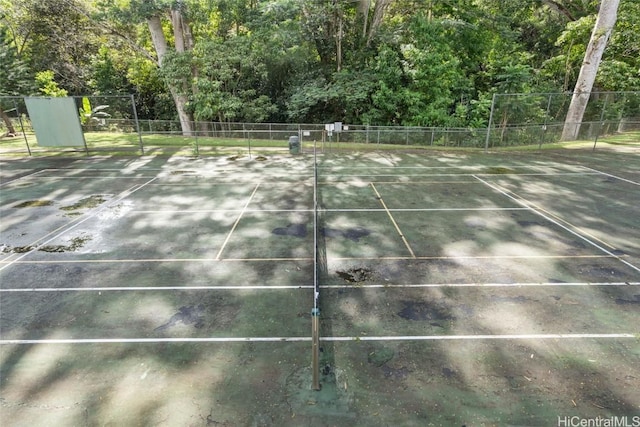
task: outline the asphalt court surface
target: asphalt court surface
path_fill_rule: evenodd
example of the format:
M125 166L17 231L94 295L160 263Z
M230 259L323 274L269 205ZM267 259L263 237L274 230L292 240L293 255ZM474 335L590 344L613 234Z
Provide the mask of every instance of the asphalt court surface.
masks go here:
M323 410L344 421L366 412L355 396L380 405L389 389L411 402L407 390L430 378L428 367L418 367L418 357L431 357L431 348L448 354L455 346L493 358L492 340L512 340L542 347L545 340L577 340L584 349L603 341L623 371L637 362L640 315L640 175L626 164L618 176L613 165L606 171L548 158L486 158L472 163L462 156L432 157L369 154L319 157L319 237L327 266L321 274L321 328L323 381L337 387L336 396L320 405L288 401L272 419L291 419L291 414L320 416ZM287 395L310 378L308 355L311 345L314 258L313 158L276 156L265 161L216 159L184 160L33 160L33 168L3 161L0 194L0 330L4 364L13 363L19 345L80 345L116 346L193 344L187 354L200 354L202 348L225 355L238 397L257 384L242 378L239 357L243 364L258 363L256 378L279 377ZM265 361L255 361L264 347L280 363L291 363L293 372L282 365L270 371ZM450 382L464 372L433 360L440 378ZM377 373L382 380L359 389L350 383ZM419 419L405 414L398 419L417 424ZM226 410L238 403L224 396ZM625 390L624 397L631 402L637 395ZM507 413L513 402L497 409Z
M151 289L187 285L215 287L297 287L306 298L313 264L312 163L304 158L287 174L268 165L236 168L235 164L213 165L179 164L170 168L132 167L117 169L95 162L68 167L10 171L24 176L4 181L2 195L4 264L0 265L4 289L56 288L131 287ZM320 164L319 193L322 224L321 237L326 249L328 269L322 278L328 287L354 284L343 273L363 268L364 276L355 280L359 286L393 283L396 287L422 285L564 283L637 283L640 248L633 238L638 221L633 212L638 183L578 166L549 162L534 166L410 166L383 165L379 159L353 167L336 166L333 157ZM27 293L3 294L5 305L9 298L33 298ZM23 201L44 201L43 205L16 208ZM620 292L625 301L635 301L633 290ZM284 321L282 331L274 336L293 336ZM330 293L323 300L329 308L336 297ZM523 295L519 302L539 301ZM620 227L633 233L611 233ZM94 196L98 203L82 205Z

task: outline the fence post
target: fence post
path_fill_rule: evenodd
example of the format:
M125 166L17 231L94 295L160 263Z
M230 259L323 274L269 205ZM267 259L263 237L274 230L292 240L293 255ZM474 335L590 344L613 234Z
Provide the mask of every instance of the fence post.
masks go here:
M487 131L485 143L485 153L488 152L489 142L490 138L491 128L493 120L495 103L496 99L496 93L494 93L492 97L492 101Z
M144 155L144 148L142 139L142 135L140 127L138 118L137 109L135 105L135 101L133 93L132 95L131 93L130 97L132 105L132 108L134 116L134 121L138 135L139 143L141 151L141 154Z
M593 151L595 151L597 142L600 134L600 132L603 126L603 122L609 98L610 93L607 93L607 94L604 101L603 106L600 117L600 121L598 129L597 129L592 150Z
M28 152L29 156L33 156L32 155L31 149L29 145L28 140L20 112L18 108L16 101L14 97L14 108L16 112L21 129L22 133Z
M543 127L543 131L541 140L539 144L539 150L543 144L545 140L547 129L547 124L550 112L550 107L552 96L552 94L549 94L549 95L545 117Z

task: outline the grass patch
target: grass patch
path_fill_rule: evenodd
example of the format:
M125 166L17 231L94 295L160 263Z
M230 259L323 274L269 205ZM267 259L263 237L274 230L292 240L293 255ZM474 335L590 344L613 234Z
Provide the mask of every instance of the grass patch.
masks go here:
M89 209L94 208L105 202L107 200L101 195L92 195L82 199L72 205L66 206L61 207L60 209L66 211L76 211L82 209Z
M288 142L284 139L269 140L265 139L204 137L187 137L177 134L142 134L142 143L145 155L158 156L229 156L229 151L251 151L258 155L264 153L288 153ZM456 145L431 144L428 140L414 140L410 144L402 143L342 142L317 142L317 149L321 152L366 151L402 151L413 150L423 152L453 151L458 152L476 152L484 150L484 144L471 145L472 140L462 141ZM89 154L102 154L114 156L129 156L141 154L140 137L137 133L95 132L85 132L85 138ZM535 143L527 145L497 146L488 147L490 151L502 151L527 152L545 150L592 148L594 140L581 140L583 141L545 143L541 145ZM640 132L624 132L626 133L602 136L598 140L598 144L605 144L612 148L616 146L627 147L640 146ZM87 155L84 149L61 148L57 149L38 147L35 135L28 134L27 139L34 155L58 156ZM0 148L4 155L24 156L27 152L24 138L0 138ZM311 153L314 148L314 142L302 141L302 152Z
M53 202L49 200L29 200L31 201L26 201L14 206L14 208L25 208L40 207L49 206L53 204Z
M91 240L91 236L84 236L82 237L77 237L71 240L70 245L49 245L39 248L39 251L53 253L72 252L84 246L85 243Z
M89 236L82 236L72 239L68 245L46 245L38 248L38 251L52 253L72 252L84 246L84 244L93 239ZM19 246L11 248L10 246L2 245L0 253L14 253L21 254L30 252L37 247L31 245L27 246Z

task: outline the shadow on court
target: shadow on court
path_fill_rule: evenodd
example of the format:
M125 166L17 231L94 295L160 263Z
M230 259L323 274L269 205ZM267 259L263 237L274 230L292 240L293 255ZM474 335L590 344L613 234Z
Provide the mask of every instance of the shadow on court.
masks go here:
M556 149L537 153L483 154L392 152L319 153L319 226L313 230L313 156L270 156L260 162L247 158L51 158L1 160L0 189L0 415L4 425L253 425L257 426L394 425L555 425L560 417L634 417L640 413L640 216L640 154ZM313 303L314 239L320 242L320 392L311 388L311 310Z

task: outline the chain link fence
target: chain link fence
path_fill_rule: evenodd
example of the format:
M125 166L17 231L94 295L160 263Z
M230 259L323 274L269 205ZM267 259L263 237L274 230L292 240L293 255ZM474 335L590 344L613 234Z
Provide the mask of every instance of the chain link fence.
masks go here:
M486 135L485 148L494 148L530 145L539 145L560 142L565 124L565 118L571 102L572 93L541 93L537 94L494 94L489 122ZM597 142L598 138L609 135L640 130L640 92L594 92L586 94L589 98L582 122L578 124L577 140Z
M88 149L92 152L159 154L183 153L189 155L197 155L209 152L281 151L287 152L289 136L298 136L303 147L318 143L322 150L351 150L385 148L398 149L418 149L423 147L492 150L511 147L551 144L560 142L572 93L540 93L536 94L494 94L487 126L480 128L428 127L353 125L344 126L340 132L330 131L331 127L324 124L253 123L217 122L191 122L191 132L183 132L180 121L138 119L133 96L96 96L74 97ZM579 127L578 139L596 142L602 137L622 133L640 131L640 92L592 92L583 119ZM2 120L0 124L0 152L30 152L38 147L23 97L0 97Z

